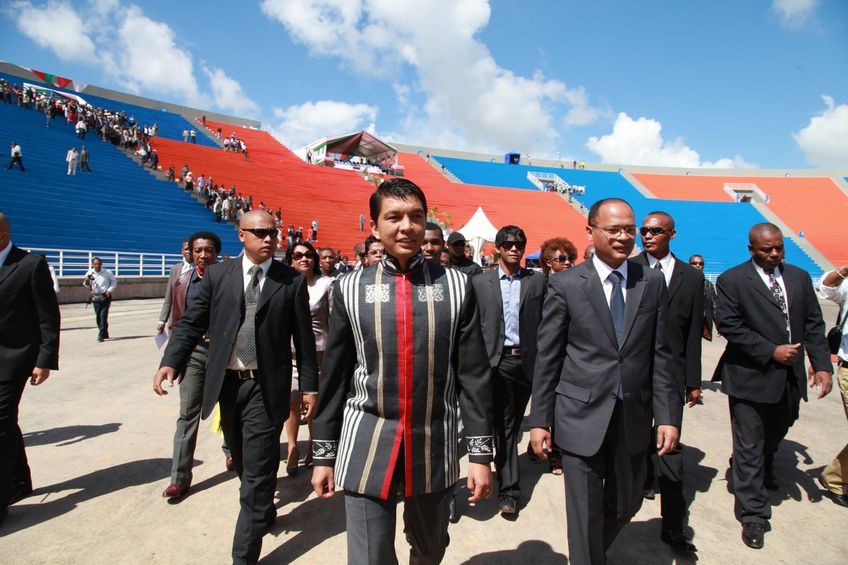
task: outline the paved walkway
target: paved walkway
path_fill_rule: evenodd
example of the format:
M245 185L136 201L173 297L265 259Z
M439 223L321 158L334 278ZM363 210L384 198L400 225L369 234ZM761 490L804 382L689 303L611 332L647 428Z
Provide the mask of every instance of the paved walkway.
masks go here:
M173 506L159 495L168 483L172 440L178 400L177 392L163 399L152 394L151 380L160 359L152 339L160 300L115 302L110 319L112 340L98 345L93 313L76 304L63 307L61 368L41 387L27 387L20 416L36 488L35 495L13 506L0 532L0 563L227 563L238 504L236 476L225 471L219 436L209 432L209 422L204 422L198 446L192 495ZM814 478L848 440L848 426L837 394L802 405L802 419L794 426L775 460L781 489L773 494L774 516L765 549L755 552L740 541L741 528L733 516L733 499L727 489L727 463L730 452L730 432L726 397L716 390L705 391L705 405L685 410L684 436L688 493L692 499L690 522L702 564L844 563L848 550L848 511L825 498ZM521 455L525 505L515 523L500 518L491 499L473 509L462 503L463 518L450 529L452 539L444 564L532 563L536 565L567 563L563 481ZM286 477L283 464L278 483L278 518L273 532L264 538L263 563L344 563L346 559L342 494L328 501L316 500L306 472ZM610 564L672 564L676 558L659 539L659 502L647 502L608 552ZM716 343L705 346L704 375L710 375L724 344ZM399 528L397 548L402 562L406 562L407 549ZM835 309L825 304L825 320L835 319Z

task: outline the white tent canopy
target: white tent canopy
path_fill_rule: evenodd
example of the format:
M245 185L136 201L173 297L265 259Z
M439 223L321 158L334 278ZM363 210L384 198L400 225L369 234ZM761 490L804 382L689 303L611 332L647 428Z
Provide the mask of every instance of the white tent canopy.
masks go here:
M472 216L464 226L458 230L474 248L474 261L481 265L481 252L483 245L486 241L494 241L496 236L497 230L490 221L481 207L478 207Z

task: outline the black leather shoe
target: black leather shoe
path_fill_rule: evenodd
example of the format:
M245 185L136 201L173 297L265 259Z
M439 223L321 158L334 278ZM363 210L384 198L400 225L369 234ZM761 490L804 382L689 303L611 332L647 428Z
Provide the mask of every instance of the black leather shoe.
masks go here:
M669 529L663 529L661 532L661 540L665 543L671 546L672 549L677 552L688 553L692 553L697 552L697 548L687 536L682 532L674 532Z
M837 495L834 493L831 498L834 503L844 507L848 507L848 494Z
M757 522L749 522L743 523L742 536L742 540L747 546L755 549L759 549L763 548L764 544L765 524Z
M517 499L514 497L505 495L503 496L499 496L498 501L498 511L503 515L513 515L517 513Z
M656 496L656 491L653 489L646 489L643 491L643 495L644 499L650 500L654 500Z

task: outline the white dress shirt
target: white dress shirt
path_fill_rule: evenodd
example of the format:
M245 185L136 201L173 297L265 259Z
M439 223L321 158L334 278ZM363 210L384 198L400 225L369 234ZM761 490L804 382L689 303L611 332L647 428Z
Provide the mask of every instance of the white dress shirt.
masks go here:
M257 360L247 366L236 355L234 346L229 363L227 368L231 370L254 370L258 369L258 365ZM255 265L243 254L241 257L243 277L243 292L247 289L252 277L248 270ZM259 291L260 295L265 282L267 273L270 267L273 257L259 264L261 271L258 276Z
M787 291L781 271L779 268L775 268L773 274L776 281L783 293L786 306L787 319L789 315L790 307ZM764 271L765 270L752 260L751 262L770 294L772 292L769 274ZM792 343L791 335L791 331L788 326L786 331L789 331L789 343Z
M11 240L10 240L4 249L0 250L0 265L4 264L10 252L12 247L12 243Z
M646 253L648 261L649 267L656 270L656 264L661 263L662 272L665 278L666 286L670 286L671 279L675 262L674 257L670 252L664 257L660 259L653 257L650 253Z
M107 269L101 267L101 271L97 272L91 267L86 274L86 278L83 284L87 287L88 278L90 276L94 277L91 281L91 292L95 295L101 295L107 292L113 292L117 284L117 280L113 273Z
M823 284L824 278L834 271L830 271L822 276L817 285L818 292L821 297L836 303L840 305L840 314L838 322L842 322L842 318L846 315L846 303L848 303L848 279L842 279L839 285L835 287L830 287ZM844 361L848 361L848 322L843 327L842 340L837 355L840 360Z
M592 258L593 264L600 279L608 307L610 303L613 286L612 282L609 280L609 276L613 270L618 271L622 276L621 288L624 296L625 304L627 299L627 288L628 264L626 260L617 268L614 269L598 258L597 254L594 254Z

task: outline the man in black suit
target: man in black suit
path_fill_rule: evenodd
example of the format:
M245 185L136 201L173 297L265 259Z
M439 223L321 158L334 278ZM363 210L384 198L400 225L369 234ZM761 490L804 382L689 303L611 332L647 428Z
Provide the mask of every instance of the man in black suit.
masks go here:
M537 350L537 333L541 318L545 287L545 276L520 266L527 240L523 229L510 225L501 228L496 235L495 242L499 257L498 267L472 279L480 310L481 327L492 372L495 402L495 463L499 491L498 508L504 517L517 513L520 496L520 480L517 443L525 410L531 394L531 386Z
M662 273L668 290L668 303L666 313L666 321L668 344L677 363L674 373L681 396L685 393L685 398L690 408L697 405L701 397L701 344L704 315L704 278L702 273L674 256L670 249L670 242L676 235L674 220L667 212L658 211L647 214L640 229L641 240L645 251L633 260ZM658 485L661 496L661 510L662 520L661 539L679 552L696 552L696 547L684 532L687 510L687 505L683 495L683 447L679 445L660 458L654 453L647 460L648 475L645 486L645 498L651 498Z
M742 539L745 544L756 549L762 548L772 506L765 490L776 490L778 486L773 467L773 457L780 443L798 416L801 397L807 399L804 362L805 348L813 369L810 383L819 389L819 399L830 393L832 369L822 316L809 273L784 262L784 243L780 228L767 222L753 226L749 232L749 249L752 259L726 271L717 280L718 301L716 327L728 342L713 377L729 397L733 449L731 475L737 510L742 522Z
M606 549L641 506L648 444L656 421L658 456L663 456L677 444L683 401L674 373L675 363L666 338L667 290L661 274L627 259L635 246L636 227L632 208L623 200L615 198L598 201L589 210L587 232L596 249L592 259L550 277L539 330L538 353L534 374L530 420L532 450L545 459L544 446L550 446L552 426L563 455L570 562L577 564L604 564Z
M705 279L704 294L704 326L702 334L703 338L712 342L716 307L717 300L715 286L711 281ZM688 262L691 266L700 271L703 271L705 267L705 261L702 255L691 255Z
M242 216L238 234L245 247L241 259L209 266L191 305L172 335L153 383L156 394L167 394L162 385L165 380L171 386L205 333L209 338L208 356L202 415L205 419L219 401L222 428L241 482L241 507L234 536L232 556L234 563L257 563L262 537L273 524L276 514L273 500L280 458L279 443L283 425L289 414L292 363L290 343L294 340L304 404L310 414L317 399L317 364L305 279L291 268L273 260L277 233L273 219L266 211L252 211Z
M9 219L0 211L0 523L5 519L10 505L32 493L32 482L21 431L18 425L18 406L28 379L33 386L39 385L49 377L50 371L58 369L59 333L60 317L58 304L47 262L42 256L31 254L13 245Z

